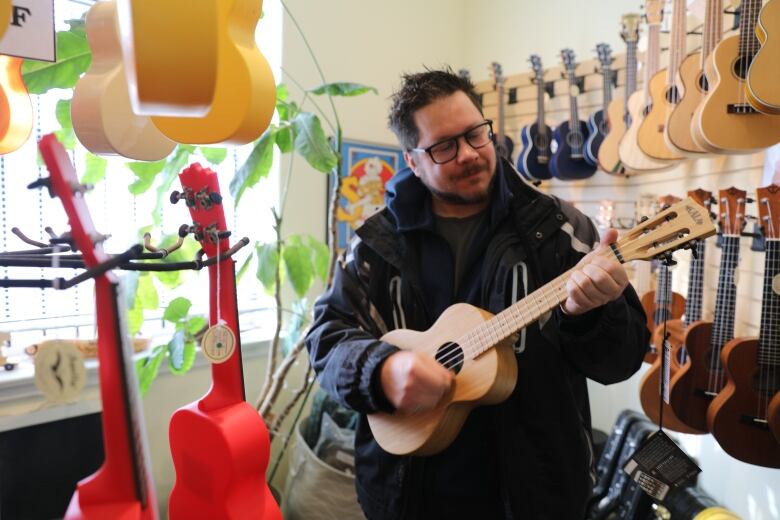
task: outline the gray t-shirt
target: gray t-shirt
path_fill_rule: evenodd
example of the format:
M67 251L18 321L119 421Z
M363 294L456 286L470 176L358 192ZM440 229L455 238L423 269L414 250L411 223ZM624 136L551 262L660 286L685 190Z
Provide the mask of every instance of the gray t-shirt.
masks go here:
M444 238L450 246L454 261L454 281L453 294L457 295L459 285L470 260L468 256L470 247L474 241L479 230L488 212L484 210L476 214L465 218L445 217L434 215L434 228L436 233Z

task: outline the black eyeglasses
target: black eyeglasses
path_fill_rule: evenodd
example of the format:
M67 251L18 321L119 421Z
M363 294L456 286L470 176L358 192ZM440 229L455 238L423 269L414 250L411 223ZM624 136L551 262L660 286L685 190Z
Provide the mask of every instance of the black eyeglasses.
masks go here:
M446 163L456 158L459 150L459 138L464 137L466 141L472 148L477 149L484 147L493 140L492 120L486 120L482 123L469 129L462 133L424 148L412 148L408 151L420 152L424 152L428 154L434 163L439 164Z

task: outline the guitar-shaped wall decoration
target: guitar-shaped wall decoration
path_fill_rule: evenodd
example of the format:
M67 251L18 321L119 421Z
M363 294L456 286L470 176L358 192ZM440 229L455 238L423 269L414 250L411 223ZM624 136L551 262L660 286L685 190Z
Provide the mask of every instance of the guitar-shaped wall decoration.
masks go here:
M23 59L4 55L0 55L0 156L14 151L21 147L29 138L33 125L33 108L29 94L21 74Z
M613 59L611 55L611 49L609 45L605 43L599 43L597 46L597 54L600 65L600 70L603 80L603 105L601 109L593 113L587 121L589 134L585 144L585 158L587 162L598 167L598 155L600 147L609 131L607 120L607 112L612 96L612 85L613 73L611 67Z
M88 70L75 85L71 109L74 130L80 142L92 153L98 155L120 155L134 160L153 161L163 159L172 152L176 144L159 131L148 116L138 115L133 111L122 54L117 16L117 0L109 0L96 3L90 8L86 18L86 34L92 53L92 61Z
M240 145L251 142L258 138L268 126L275 109L276 85L270 66L255 42L255 31L262 9L262 0L218 0L217 77L213 101L206 115L198 118L153 116L154 124L167 136L178 143Z
M637 45L639 37L640 15L636 14L627 14L622 16L621 22L622 26L621 35L627 46L626 57L626 80L625 91L623 97L617 97L610 102L607 108L608 131L598 151L598 164L605 172L621 176L624 172L619 154L619 148L620 142L630 123L630 116L628 102L630 96L636 89L637 82L636 78L637 72Z
M573 268L496 315L462 302L449 307L426 332L397 329L383 335L382 341L431 357L456 374L452 392L444 397L436 408L428 412L414 414L400 413L378 413L368 415L368 423L376 440L385 451L400 455L431 455L443 450L454 440L470 411L477 405L499 403L509 396L516 384L517 368L511 336L566 300L566 286ZM651 258L684 246L688 242L715 234L715 229L705 209L686 199L637 225L609 248L603 248L600 254L616 258L621 262Z
M199 518L242 519L281 519L281 514L264 478L270 451L270 439L263 420L254 408L245 401L242 360L237 310L234 259L226 258L209 266L210 302L210 327L204 336L201 346L204 353L212 362L212 386L204 397L177 410L171 418L169 433L172 456L176 472L176 479L169 501L169 512L171 520ZM194 225L194 232L208 258L224 256L230 247L218 181L216 173L196 163L183 170L179 176L183 190L181 197L188 206Z
M723 449L734 458L751 464L780 469L780 444L769 429L769 403L780 390L780 282L780 188L777 184L757 189L758 210L766 246L761 319L758 338L741 338L732 340L726 344L721 355L727 378L726 385L709 406L707 413L707 421L710 431ZM776 415L770 419L778 422L780 416Z
M666 329L669 337L666 343L670 350L669 365L670 381L679 368L687 362L687 353L683 344L683 335L690 324L701 320L702 310L705 257L705 240L694 244L691 249L692 254L689 271L688 293L685 302L684 320L677 318L666 321ZM640 384L640 403L645 414L658 425L660 421L660 406L664 406L663 417L663 426L668 429L683 433L697 434L705 432L688 426L677 417L671 407L663 401L660 393L662 373L662 359L659 355L645 373ZM688 197L709 211L713 199L710 192L700 189L688 192ZM657 353L663 352L664 342L663 331L664 327L657 327L654 339Z
M638 142L641 149L649 156L658 160L680 160L684 158L679 152L668 145L666 136L667 122L672 111L680 100L681 92L677 84L677 77L680 64L686 52L686 40L687 36L686 25L686 0L673 0L673 13L668 67L658 72L650 79L649 92L652 100L650 112L646 114L638 133Z
M761 46L754 58L748 71L746 94L748 100L755 109L768 114L780 115L780 73L777 68L780 61L780 0L770 0L761 10L755 30Z
M619 154L622 165L631 173L641 173L662 171L674 167L674 161L662 161L649 156L641 148L639 142L639 131L645 116L650 110L651 101L649 87L651 80L659 70L660 52L660 27L663 15L664 0L645 0L646 19L648 26L648 41L644 66L644 90L632 93L628 101L629 117L629 125L619 144Z
M554 152L550 164L550 170L553 176L562 180L577 180L589 178L595 173L596 167L585 160L584 146L589 134L587 124L579 119L577 98L580 93L575 74L576 64L574 52L570 49L562 49L561 56L569 84L570 113L568 121L564 121L557 126L553 134L555 145L553 145Z
M537 55L533 55L529 58L534 74L533 80L537 88L537 118L535 123L524 126L521 132L522 149L518 155L516 167L521 174L528 180L546 180L552 178L548 166L551 156L550 145L552 138L552 130L545 122L545 84L541 58Z
M701 139L699 143L708 150L715 153L748 153L771 146L780 141L780 115L769 115L758 112L748 101L746 92L748 71L760 46L753 30L757 22L762 0L743 0L741 4L741 13L739 33L722 40L713 51L705 66L705 73L710 83L710 91L696 111L694 122L698 128L698 134Z
M683 340L690 362L679 369L671 381L670 394L670 403L677 417L689 427L708 432L707 409L714 398L724 387L726 380L721 359L722 348L733 338L736 309L736 273L738 268L740 235L745 223L746 192L730 187L719 192L719 220L722 241L720 266L716 297L714 322L701 321L692 324L687 328Z
M678 84L682 86L683 94L682 98L672 111L667 124L667 137L671 146L685 154L698 154L707 152L706 148L699 145L700 140L694 132L696 128L692 123L696 110L706 95L709 88L709 84L704 72L705 63L717 44L721 39L723 31L723 0L706 0L705 15L703 30L701 51L687 56L680 65L679 70Z
M120 292L118 279L109 271L95 277L95 299L99 368L100 391L102 406L101 417L105 458L102 466L96 473L79 482L65 515L65 519L157 519L157 507L140 402L128 333L125 324L122 303L124 299ZM108 260L100 242L105 238L96 232L74 168L66 151L52 133L43 137L39 143L39 150L50 175L49 183L54 193L60 198L68 218L74 243L81 253L87 267L92 268Z
M504 88L505 80L502 70L502 66L496 62L492 62L491 67L491 71L497 95L497 119L496 123L497 127L495 136L496 142L496 149L498 156L510 161L512 161L511 157L514 149L514 142L505 132L505 92Z
M219 41L218 36L219 5L223 0L201 0L194 2L187 0L118 0L122 52L131 102L135 114L147 116L157 115L187 117L202 117L207 114L214 100L218 74L217 66ZM247 17L246 25L252 21ZM223 24L221 30L228 30Z

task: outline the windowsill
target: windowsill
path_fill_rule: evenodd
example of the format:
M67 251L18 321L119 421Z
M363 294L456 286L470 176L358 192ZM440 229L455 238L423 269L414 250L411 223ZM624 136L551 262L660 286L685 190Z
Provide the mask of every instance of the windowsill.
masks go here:
M86 384L77 401L63 404L56 404L47 402L34 384L34 368L32 363L21 363L12 371L0 371L0 432L12 430L49 422L100 412L102 409L99 390L98 365L97 359L87 359L86 364ZM242 353L244 361L265 355L271 339L253 339L242 344ZM210 365L203 355L197 355L191 371L203 370ZM157 378L170 377L174 375L169 371L167 363L162 363ZM146 352L136 354L136 357L144 356Z

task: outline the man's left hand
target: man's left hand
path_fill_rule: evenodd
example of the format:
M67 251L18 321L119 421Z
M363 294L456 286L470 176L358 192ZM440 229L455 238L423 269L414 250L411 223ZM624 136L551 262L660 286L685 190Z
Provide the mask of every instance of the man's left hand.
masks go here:
M567 298L561 307L565 315L579 315L596 308L616 299L621 295L628 284L628 277L622 265L611 252L608 256L603 256L603 250L617 240L618 232L614 229L609 229L602 238L599 248L585 256L577 265L575 270L566 284Z

